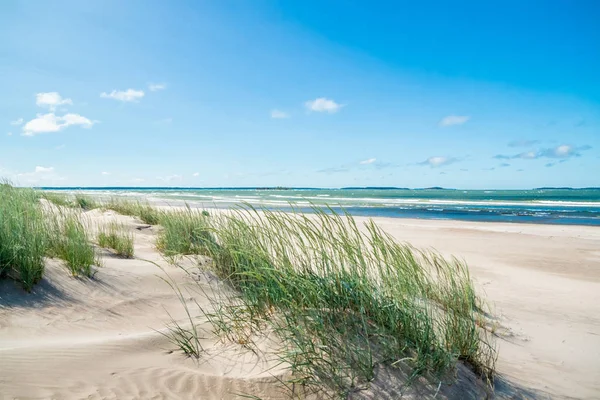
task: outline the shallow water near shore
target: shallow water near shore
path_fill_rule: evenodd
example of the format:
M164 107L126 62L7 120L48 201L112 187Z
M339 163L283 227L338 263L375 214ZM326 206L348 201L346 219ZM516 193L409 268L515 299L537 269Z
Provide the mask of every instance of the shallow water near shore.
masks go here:
M343 209L358 216L476 221L600 226L600 188L577 189L489 190L419 189L375 188L348 188L338 189L288 188L158 188L109 187L103 188L42 188L55 191L87 193L95 197L108 198L117 196L138 198L161 204L173 204L185 201L192 206L211 208L226 208L236 204L246 203L253 206L284 210L294 209L310 213L312 205L332 207L336 211Z

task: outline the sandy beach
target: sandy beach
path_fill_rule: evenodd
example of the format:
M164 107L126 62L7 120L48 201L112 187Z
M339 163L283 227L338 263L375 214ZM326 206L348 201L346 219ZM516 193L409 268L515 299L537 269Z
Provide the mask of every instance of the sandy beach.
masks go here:
M600 399L600 1L507 2L331 1L292 1L0 0L0 196L0 400L439 400Z
M433 247L448 256L453 255L467 262L473 277L492 305L500 326L499 355L497 366L499 374L524 387L535 390L540 398L599 398L600 390L600 230L593 227L518 224L468 223L453 221L434 221L391 219L377 219L377 223L400 240L407 241L418 247Z
M120 221L135 234L135 259L122 259L103 251L103 265L92 280L74 279L54 260L48 261L45 278L29 295L8 280L0 283L0 397L8 399L199 399L231 399L242 393L251 393L262 398L283 398L276 384L281 370L276 361L264 355L277 344L268 334L258 340L265 353L244 352L208 337L202 343L212 355L198 364L181 356L161 334L169 318L182 319L185 312L174 292L160 277L165 277L165 270L177 283L187 280L181 270L168 264L155 248L156 227L149 227L134 218L107 211L94 210L85 213L94 222ZM422 248L435 248L443 254L466 260L479 291L485 293L496 319L499 351L496 395L500 398L599 398L600 391L600 230L594 227L514 224L375 218L376 223L396 238ZM207 289L211 288L210 276L203 276Z

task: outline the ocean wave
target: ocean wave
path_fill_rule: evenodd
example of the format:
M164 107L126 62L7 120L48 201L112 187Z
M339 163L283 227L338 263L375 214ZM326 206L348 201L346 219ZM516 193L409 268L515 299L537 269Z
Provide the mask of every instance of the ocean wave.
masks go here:
M391 198L342 197L305 196L269 195L272 197L287 199L292 203L295 199L310 200L318 200L314 202L317 203L325 201L327 205L336 202L343 204L355 204L360 203L383 204L392 206L402 204L410 204L421 205L425 204L440 205L490 206L506 206L525 207L534 205L543 206L572 207L581 207L600 208L600 202L566 201L533 200L527 201L482 200L466 200L448 199L402 198L395 199Z
M247 202L253 204L266 204L269 198L281 199L284 203L294 203L303 204L313 201L315 205L323 204L334 205L341 205L349 207L356 206L382 206L386 207L409 206L453 206L481 208L496 207L513 207L527 209L532 211L536 210L545 211L548 207L565 208L564 212L571 212L567 209L585 208L600 209L600 201L537 200L519 201L491 200L430 199L422 198L388 198L366 197L332 197L326 194L313 196L302 196L271 194L264 196L245 194L203 194L178 191L174 192L154 191L84 191L73 191L73 192L105 197L138 197L145 198L150 197L180 199L204 199L211 201L228 202L232 203Z
M293 207L305 211L310 211L311 207L327 205L338 211L345 210L354 215L454 220L572 224L600 226L600 191L597 201L595 195L590 195L582 200L566 196L565 199L547 198L520 200L503 200L503 191L488 190L489 199L472 199L462 193L474 193L479 191L458 191L449 198L449 193L445 192L432 198L416 197L395 197L395 193L377 191L343 190L325 192L293 190L289 193L246 190L132 190L102 189L61 191L68 193L82 193L103 198L120 197L145 199L163 203L174 202L188 202L197 206L224 208L245 203L272 209L288 210ZM529 193L539 193L539 191L529 191Z

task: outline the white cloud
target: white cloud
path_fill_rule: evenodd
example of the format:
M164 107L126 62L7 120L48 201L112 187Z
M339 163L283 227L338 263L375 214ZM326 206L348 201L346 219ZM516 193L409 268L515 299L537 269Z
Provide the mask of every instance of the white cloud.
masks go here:
M369 158L371 159L364 160L360 162L360 164L365 165L371 164L375 162L376 160L376 158Z
M60 150L65 148L67 146L64 144L62 144L57 146L56 145L55 150Z
M456 125L461 125L467 122L470 118L470 116L464 116L450 115L441 119L438 125L444 127Z
M136 183L140 183L145 181L145 179L139 178L134 178L132 181Z
M199 172L196 172L192 174L195 178L196 177L199 176Z
M94 123L87 118L82 116L78 114L68 113L63 116L62 119L67 126L74 125L82 125L87 127L91 127Z
M516 156L516 158L529 159L534 159L538 157L537 153L532 151L527 152L521 153Z
M63 99L61 95L57 92L45 92L41 93L36 93L36 105L42 107L48 107L51 111L55 110L57 106L64 105L72 105L72 99L68 98Z
M54 171L54 167L48 167L36 166L34 172L37 173L49 173Z
M148 86L149 90L155 92L153 91L158 91L166 89L166 84L162 83L154 84L156 83L150 83Z
M170 117L168 118L161 119L156 121L157 124L168 124L172 123L173 119Z
M272 110L271 111L271 118L276 119L283 119L288 118L290 117L289 113L275 109L274 109Z
M104 171L100 173L102 174L100 175L106 176L110 175L110 172L106 172Z
M95 122L92 121L87 118L77 114L68 113L63 116L58 116L53 113L49 113L47 114L38 114L36 118L27 122L24 126L22 135L27 136L33 136L37 134L53 132L57 132L70 126L79 125L85 128L91 128Z
M322 97L323 98L318 98L314 100L305 102L305 106L308 110L318 112L323 112L334 113L340 110L344 105L339 104L332 100Z
M573 150L571 146L567 145L561 145L557 147L556 147L553 152L555 156L562 157L569 155L572 151Z
M582 156L581 152L591 149L590 145L576 146L564 144L551 148L541 149L538 151L530 151L512 155L504 155L500 154L493 157L493 158L506 160L513 159L523 159L532 160L545 157L546 158L554 158L565 159L573 157L578 157Z
M538 152L532 151L527 151L529 152L525 152L513 155L502 155L500 154L493 157L493 158L502 160L519 159L535 159L539 157L539 156Z
M11 136L14 134L12 132L8 132L7 135L7 136Z
M99 97L106 98L111 98L119 101L126 102L135 102L142 98L145 94L144 91L132 89L131 88L124 91L120 91L114 90L110 93L102 92Z
M23 118L17 118L19 119L10 122L10 125L17 126L22 125L24 121Z
M560 158L581 157L581 151L585 151L591 149L591 146L587 145L581 146L575 146L564 144L553 148L540 150L539 157Z
M40 114L34 119L26 123L23 129L23 134L27 136L31 136L38 133L55 132L59 131L61 129L62 123L59 117L58 117L53 113L43 114L45 115Z
M431 157L424 161L419 163L419 165L423 165L433 167L433 168L451 164L458 161L459 160L453 157L433 156L435 157Z

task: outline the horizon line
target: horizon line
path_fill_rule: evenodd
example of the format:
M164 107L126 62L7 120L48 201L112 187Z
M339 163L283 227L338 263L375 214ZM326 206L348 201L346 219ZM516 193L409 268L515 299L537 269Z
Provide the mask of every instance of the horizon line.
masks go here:
M291 190L442 190L459 191L464 190L479 191L492 190L515 191L540 190L600 190L600 187L593 186L591 187L554 187L551 186L545 187L501 189L495 188L469 189L460 188L430 187L419 187L415 188L388 186L356 186L334 187L306 187L284 186L208 186L204 187L180 186L16 186L23 188L31 188L45 190L97 190L140 189L146 189L191 190Z

